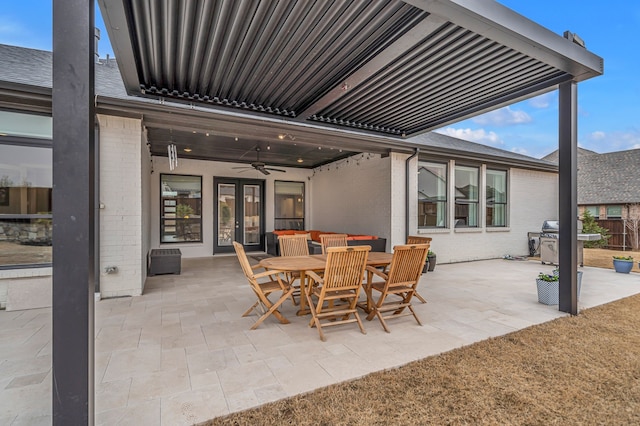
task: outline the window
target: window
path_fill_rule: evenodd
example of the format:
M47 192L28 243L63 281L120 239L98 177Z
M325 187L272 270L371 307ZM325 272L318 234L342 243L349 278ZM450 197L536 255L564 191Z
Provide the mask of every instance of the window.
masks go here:
M479 172L478 168L463 166L455 166L455 227L478 227L478 204L479 198L478 189L478 178Z
M26 145L0 145L0 210L0 267L30 264L50 264L52 257L52 147L40 147Z
M160 179L161 183L161 243L186 242L202 242L201 194L202 180L201 176L170 175L162 174Z
M447 165L438 163L420 162L418 166L418 227L423 228L436 227L443 228L447 226Z
M502 170L493 170L487 169L486 174L486 227L507 227L507 172Z
M588 211L594 219L595 218L599 218L600 212L600 207L598 206L585 206L585 211Z
M305 215L304 194L305 190L303 182L275 181L275 200L274 229L296 229L301 230L305 229L305 225L304 221Z
M611 205L606 207L606 210L607 218L621 218L622 216L622 206L620 205Z

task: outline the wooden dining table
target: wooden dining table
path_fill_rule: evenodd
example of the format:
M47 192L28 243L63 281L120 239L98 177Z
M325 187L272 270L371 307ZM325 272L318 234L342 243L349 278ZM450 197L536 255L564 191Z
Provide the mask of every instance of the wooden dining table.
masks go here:
M278 270L286 272L300 272L300 288L301 292L299 309L296 315L306 315L311 312L307 309L306 290L306 271L324 271L326 265L327 255L319 254L320 255L297 256L285 256L265 258L260 261L259 265L267 269ZM367 265L374 267L385 267L391 263L393 254L384 252L368 252Z

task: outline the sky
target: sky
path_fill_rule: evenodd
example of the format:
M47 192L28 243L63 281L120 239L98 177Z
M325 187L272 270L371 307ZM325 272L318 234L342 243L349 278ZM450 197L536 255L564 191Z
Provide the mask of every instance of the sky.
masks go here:
M585 41L587 49L604 59L605 74L578 84L578 143L580 147L600 153L640 148L640 63L640 49L636 43L636 32L640 26L640 3L636 0L610 0L606 2L591 0L500 0L499 2L559 35L568 30L579 35ZM558 93L554 91L546 94L457 123L438 130L444 134L539 158L558 149ZM52 8L50 0L2 0L0 11L0 43L46 50L52 50ZM101 57L114 56L100 12L96 5L96 25L102 32L98 51Z

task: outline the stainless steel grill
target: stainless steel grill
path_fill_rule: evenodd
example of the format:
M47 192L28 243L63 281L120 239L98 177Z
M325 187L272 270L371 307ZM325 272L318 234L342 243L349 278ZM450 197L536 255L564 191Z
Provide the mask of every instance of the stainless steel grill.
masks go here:
M544 220L539 237L539 244L540 258L542 263L558 264L558 251L559 229L559 222L555 220ZM583 264L583 257L584 241L592 241L599 240L602 236L599 234L582 234L583 228L582 220L578 220L577 227L578 234L577 237L577 248L578 262L581 267Z

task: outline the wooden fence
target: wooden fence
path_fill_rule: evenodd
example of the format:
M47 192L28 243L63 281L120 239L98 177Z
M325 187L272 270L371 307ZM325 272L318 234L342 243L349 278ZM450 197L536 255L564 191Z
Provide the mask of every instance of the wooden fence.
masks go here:
M629 229L626 228L626 219L596 219L597 224L601 227L608 229L608 233L610 236L607 246L604 248L618 250L632 250L632 243L633 239Z

